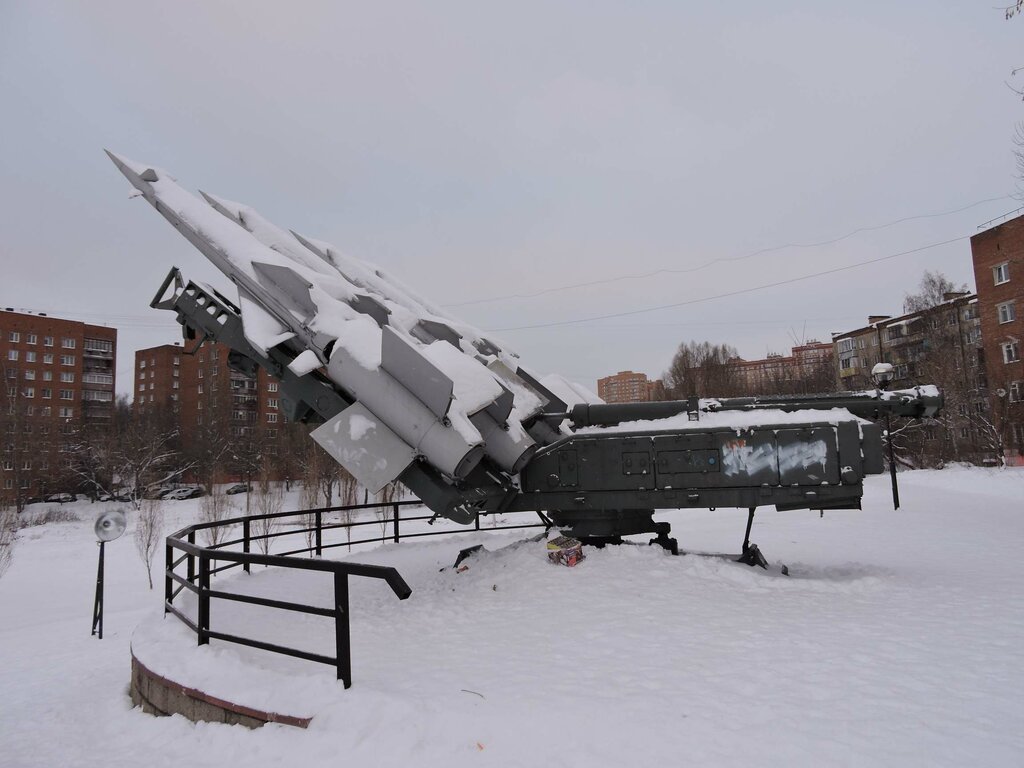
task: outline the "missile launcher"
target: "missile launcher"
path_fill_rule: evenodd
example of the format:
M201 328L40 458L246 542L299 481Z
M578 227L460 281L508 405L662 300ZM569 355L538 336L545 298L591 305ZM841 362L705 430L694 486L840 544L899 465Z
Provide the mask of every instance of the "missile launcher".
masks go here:
M248 207L205 192L195 197L164 171L108 152L116 166L142 196L237 287L237 302L172 270L150 305L175 312L187 339L216 340L231 348L231 365L251 372L259 365L279 379L286 418L318 424L310 436L363 485L374 493L395 480L403 483L437 514L465 524L484 514L530 510L586 542L617 541L623 534L656 533L658 543L675 550L667 523L653 521L653 510L695 507L738 507L792 509L859 508L865 475L883 471L881 429L865 418L888 414L918 417L934 415L942 403L941 393L927 387L895 393L875 391L794 398L745 398L606 405L585 390L557 376L540 378L493 338L453 318L375 266L345 254L332 245L276 226ZM744 555L757 551L745 538Z

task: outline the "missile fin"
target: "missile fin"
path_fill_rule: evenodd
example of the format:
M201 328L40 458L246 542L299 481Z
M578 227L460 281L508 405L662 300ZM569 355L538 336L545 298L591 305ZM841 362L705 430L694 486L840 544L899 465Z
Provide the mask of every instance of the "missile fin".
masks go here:
M389 483L397 479L415 458L414 450L362 404L356 402L310 433L311 437L329 454L371 492L376 493Z
M381 367L427 407L430 411L440 419L447 415L452 399L454 384L450 378L389 326L383 326L382 333Z
M261 262L252 262L252 266L261 285L268 290L276 290L286 301L291 307L308 319L317 313L317 307L310 297L311 283L290 268Z

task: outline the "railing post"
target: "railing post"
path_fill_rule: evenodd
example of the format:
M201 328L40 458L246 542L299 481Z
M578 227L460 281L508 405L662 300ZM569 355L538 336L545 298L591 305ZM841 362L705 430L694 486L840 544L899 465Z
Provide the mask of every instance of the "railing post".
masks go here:
M479 513L477 513L475 519L475 530L479 531L480 529L480 517Z
M322 512L318 510L315 514L315 553L318 558L322 555Z
M190 583L194 583L196 573L194 555L189 551L187 562L187 578ZM195 531L190 531L187 536L188 543L194 545L195 543Z
M335 604L335 619L337 679L342 680L346 689L350 688L352 683L351 674L349 603L348 574L337 570L334 574Z
M167 606L172 603L173 597L173 580L171 576L173 571L174 551L173 547L165 541L165 563L164 586L164 595L165 599L164 608L164 615L168 612Z
M249 554L250 550L250 521L248 517L243 520L243 553ZM243 563L243 568L246 573L250 573L250 563L248 562Z
M400 541L400 519L399 514L400 506L396 502L393 506L393 520L394 542L397 543Z
M198 645L204 645L209 643L209 629L210 621L209 617L210 561L204 552L199 557L198 621Z

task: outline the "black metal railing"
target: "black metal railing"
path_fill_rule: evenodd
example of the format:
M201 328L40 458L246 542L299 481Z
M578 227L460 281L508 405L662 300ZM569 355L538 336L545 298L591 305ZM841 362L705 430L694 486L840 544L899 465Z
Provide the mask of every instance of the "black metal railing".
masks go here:
M350 619L348 576L382 579L401 600L409 597L411 589L395 568L321 559L325 550L415 538L482 531L478 517L474 527L404 532L401 525L419 522L433 523L434 515L402 515L402 509L422 506L420 501L402 501L383 504L364 504L248 516L191 525L168 536L165 543L165 575L164 612L173 614L196 634L200 646L214 639L230 642L333 666L346 688L351 686ZM332 618L335 625L335 656L328 656L215 630L211 627L210 606L213 599L239 602L276 609ZM329 573L333 579L333 603L331 607L320 607L212 588L212 576L237 567L249 574L252 564ZM260 548L268 552L273 541L296 536L303 536L305 546L273 554L251 552L253 543L265 542ZM197 596L197 609L195 622L174 601L184 589ZM384 512L378 519L331 521L329 515L371 510ZM538 523L488 526L485 530L496 531L543 527L550 528L552 522L540 514ZM377 525L382 533L367 538L352 539L352 530ZM196 543L196 533L211 530L213 543L204 547ZM241 526L241 537L220 541L219 534ZM325 542L325 533L345 530L345 540ZM274 524L294 523L284 530L274 530ZM184 564L185 576L177 571Z

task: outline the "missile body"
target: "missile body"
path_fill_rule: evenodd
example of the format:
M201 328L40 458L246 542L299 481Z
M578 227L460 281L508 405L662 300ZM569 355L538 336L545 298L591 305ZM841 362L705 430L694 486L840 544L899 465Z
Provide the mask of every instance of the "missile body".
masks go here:
M352 404L312 433L315 440L372 491L396 479L413 460L423 459L453 481L464 479L486 456L491 466L508 475L516 475L537 451L537 439L547 443L569 431L532 420L547 404L561 401L519 365L518 357L472 327L452 319L379 268L340 252L331 245L279 228L248 207L204 192L202 200L183 189L164 171L107 153L141 195L237 286L244 334L256 350L287 350L294 374L307 375L318 368Z

